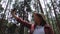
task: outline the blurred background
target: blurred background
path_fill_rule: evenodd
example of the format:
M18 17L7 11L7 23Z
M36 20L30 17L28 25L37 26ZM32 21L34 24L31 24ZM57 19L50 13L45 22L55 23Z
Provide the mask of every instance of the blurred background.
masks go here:
M60 0L0 0L0 34L29 34L30 30L22 25L22 24L17 22L15 18L13 18L11 14L11 10L14 8L16 8L17 12L16 10L16 15L24 19L25 20L29 21L27 22L32 22L33 23L34 22L33 17L33 15L32 15L35 10L37 13L41 13L45 15L47 23L49 23L53 28L55 34L60 34Z

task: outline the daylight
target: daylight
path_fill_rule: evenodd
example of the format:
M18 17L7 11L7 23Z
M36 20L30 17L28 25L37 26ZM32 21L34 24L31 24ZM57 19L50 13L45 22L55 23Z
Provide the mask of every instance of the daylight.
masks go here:
M50 30L47 30L47 33L50 34L48 33L53 34L60 34L60 0L0 0L0 34L31 34L29 33L34 34L41 34L39 33L43 34L46 34L45 30L44 32L45 25L44 25L46 22L46 25L49 25L47 29L51 26L53 27L51 27L52 29L50 33ZM41 22L41 23L40 24L40 22ZM35 27L35 25L36 25L36 26ZM43 25L43 26L42 27L42 25ZM30 28L30 26L31 26L31 27ZM38 27L38 28L37 29L37 27ZM31 28L32 28L33 29L31 29ZM32 33L31 31L32 30ZM38 33L38 31L39 31L39 32Z

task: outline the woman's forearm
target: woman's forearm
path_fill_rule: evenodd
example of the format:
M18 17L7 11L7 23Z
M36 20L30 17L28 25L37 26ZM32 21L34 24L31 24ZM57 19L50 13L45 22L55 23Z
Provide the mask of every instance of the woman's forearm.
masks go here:
M31 27L31 24L30 24L26 21L21 18L16 16L15 13L17 12L14 11L11 13L14 18L20 23L29 28Z

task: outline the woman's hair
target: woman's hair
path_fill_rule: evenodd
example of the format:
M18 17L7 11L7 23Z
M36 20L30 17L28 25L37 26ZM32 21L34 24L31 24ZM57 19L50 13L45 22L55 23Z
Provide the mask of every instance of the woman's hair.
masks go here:
M36 15L42 19L40 25L43 26L47 23L46 22L44 18L44 15L36 13Z

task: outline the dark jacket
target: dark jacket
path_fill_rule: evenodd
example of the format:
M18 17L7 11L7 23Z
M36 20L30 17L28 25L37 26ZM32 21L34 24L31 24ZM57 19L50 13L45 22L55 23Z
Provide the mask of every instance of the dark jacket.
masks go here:
M25 26L30 29L30 34L32 34L34 29L35 29L36 25L34 24L30 24L26 21L20 18L16 18L16 20ZM44 28L45 34L54 34L54 33L51 26L50 26L46 24L45 26L44 24Z

